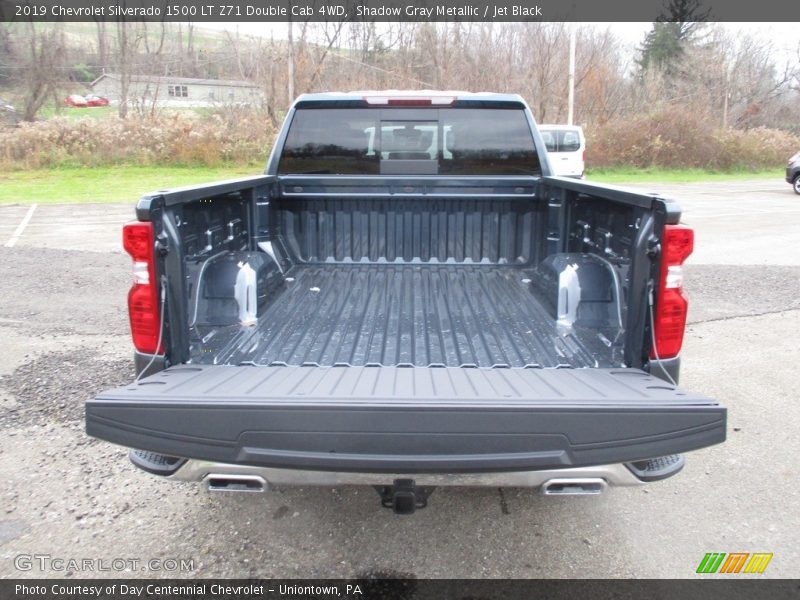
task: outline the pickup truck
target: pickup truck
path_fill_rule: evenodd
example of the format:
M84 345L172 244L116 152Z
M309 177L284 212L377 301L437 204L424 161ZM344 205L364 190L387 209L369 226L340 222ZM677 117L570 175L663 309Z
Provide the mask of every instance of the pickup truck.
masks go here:
M693 230L681 224L679 205L667 198L552 175L544 143L526 102L517 95L455 92L358 92L302 95L294 102L278 135L264 175L148 194L136 204L136 219L123 227L123 246L133 259L133 285L128 298L138 378L128 385L102 393L86 403L86 433L126 447L135 466L167 479L204 482L210 491L261 492L278 485L374 485L383 505L405 514L425 505L434 486L526 486L550 495L600 493L609 486L641 484L666 478L681 470L686 452L725 441L726 409L714 400L677 387L687 308L680 268L693 249Z

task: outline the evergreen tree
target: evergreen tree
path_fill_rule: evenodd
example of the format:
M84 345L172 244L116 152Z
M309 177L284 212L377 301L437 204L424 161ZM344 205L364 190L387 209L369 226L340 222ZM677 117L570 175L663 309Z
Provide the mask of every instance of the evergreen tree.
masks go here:
M669 0L664 13L654 22L651 31L646 35L643 45L639 48L640 56L637 63L642 71L650 69L658 69L669 75L674 74L687 46L694 42L697 31L710 14L710 10L701 10L702 0Z

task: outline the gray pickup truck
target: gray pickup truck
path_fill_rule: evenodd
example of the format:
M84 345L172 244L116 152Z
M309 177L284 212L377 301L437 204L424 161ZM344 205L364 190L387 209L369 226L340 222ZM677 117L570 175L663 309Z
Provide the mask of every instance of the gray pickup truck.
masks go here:
M128 298L138 380L86 402L86 433L129 448L131 460L141 469L168 479L204 482L210 490L262 492L274 485L374 485L383 505L405 514L425 505L433 486L528 486L549 494L598 494L610 485L636 485L669 477L683 467L683 453L725 441L727 411L714 400L676 387L687 308L680 267L693 249L693 230L680 224L680 208L668 198L552 176L546 150L528 106L516 95L433 92L365 92L303 95L291 106L262 176L148 194L137 203L136 220L124 226L122 243L133 259L134 282Z

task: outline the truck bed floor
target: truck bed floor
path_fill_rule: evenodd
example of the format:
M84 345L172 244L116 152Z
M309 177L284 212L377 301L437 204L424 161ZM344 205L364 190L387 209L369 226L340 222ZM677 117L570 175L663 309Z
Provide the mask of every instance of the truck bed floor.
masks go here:
M276 296L254 327L202 328L193 347L193 362L204 364L399 366L496 367L613 367L621 365L621 351L599 332L587 329L560 327L531 291L531 278L536 276L527 269L511 266L474 265L344 264L295 265L287 274L286 288Z

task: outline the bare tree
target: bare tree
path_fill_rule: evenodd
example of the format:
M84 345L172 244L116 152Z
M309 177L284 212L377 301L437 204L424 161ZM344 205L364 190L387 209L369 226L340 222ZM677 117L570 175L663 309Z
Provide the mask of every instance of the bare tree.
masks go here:
M141 24L141 29L145 53L144 57L146 73L152 76L145 86L140 88L141 95L131 99L137 112L141 115L153 116L158 112L162 90L161 80L157 75L169 75L168 65L164 60L164 53L169 27L167 23L162 21L157 24L158 32L153 38L154 44L151 44L150 27L146 21Z
M108 41L105 21L100 20L96 21L97 35L97 59L100 66L105 70L108 63Z
M115 52L116 58L116 69L120 79L120 90L118 112L119 118L126 118L132 101L130 92L132 79L137 70L139 49L146 34L141 24L133 23L117 22L117 31Z
M27 29L27 52L24 67L24 102L23 119L27 121L33 121L47 99L54 96L58 89L60 71L65 65L65 44L62 26L47 27L29 22L25 24Z
M326 42L315 59L315 67L306 86L309 90L313 89L321 73L326 58L334 46L338 44L345 22L340 21L331 23L326 22L322 24L322 31Z
M731 61L730 70L731 77L730 94L731 115L738 126L746 128L755 125L760 125L758 115L768 108L770 103L789 91L791 82L798 72L797 66L787 64L781 69L774 63L775 52L771 41L749 35L745 35L738 38Z

